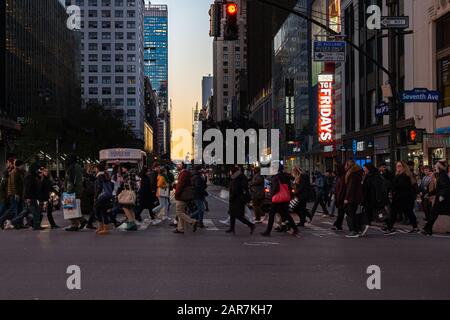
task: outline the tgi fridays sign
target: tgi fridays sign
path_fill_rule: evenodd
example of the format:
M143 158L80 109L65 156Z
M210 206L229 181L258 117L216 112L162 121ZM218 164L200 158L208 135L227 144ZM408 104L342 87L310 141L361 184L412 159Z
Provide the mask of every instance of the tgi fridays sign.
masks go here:
M331 74L322 74L318 76L318 135L320 143L329 143L333 141L333 102L333 86L334 76Z

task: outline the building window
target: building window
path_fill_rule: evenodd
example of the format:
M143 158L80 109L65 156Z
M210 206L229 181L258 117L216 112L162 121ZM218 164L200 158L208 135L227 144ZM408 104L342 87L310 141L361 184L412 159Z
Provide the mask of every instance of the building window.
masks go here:
M103 32L102 34L102 38L103 40L107 40L111 39L111 33L109 32Z
M88 13L88 17L97 17L97 11L95 10L89 10Z
M123 40L124 38L124 34L121 32L116 32L115 35L115 39L118 40Z
M115 24L115 28L118 29L122 29L124 26L124 22L122 21L116 21Z
M132 73L136 72L136 66L134 65L128 65L127 68L127 72Z
M124 71L124 66L122 65L116 65L115 68L115 72L119 73L123 73Z
M122 43L116 43L115 46L115 50L119 51L123 51L124 49L124 44Z
M88 6L98 7L97 6L97 0L89 0L88 2Z
M136 117L136 109L128 109L127 112L127 116L130 117Z
M127 62L135 62L136 60L136 56L133 54L128 54L127 57Z
M136 94L136 88L134 87L128 87L127 90L127 94L132 95Z
M124 82L124 78L122 77L115 77L115 83L118 84L123 84Z
M88 37L88 39L92 40L96 40L98 36L97 32L89 32Z
M111 22L109 21L103 21L102 24L102 28L105 29L110 29L111 27Z
M127 35L127 39L130 40L135 40L136 38L136 34L132 32L128 32Z
M136 84L136 78L134 77L128 77L127 83L130 84Z
M94 51L98 49L98 44L96 43L89 43L88 46L88 50L90 51Z
M131 10L128 10L127 13L127 17L130 18L134 18L135 16L135 11Z
M103 65L102 68L102 72L105 73L110 73L111 71L111 65Z
M127 44L127 49L128 51L132 51L136 50L136 45L134 43L131 43Z
M132 98L128 98L130 99L127 99L127 106L136 106L136 99Z
M115 10L115 17L117 18L121 18L125 15L124 14L122 10Z
M116 62L123 62L124 60L123 55L121 54L116 54L115 59Z
M102 55L102 60L103 62L107 62L111 61L111 55L109 54L106 54Z
M229 78L228 76L224 76L223 80L224 80L225 83L228 82Z
M111 6L111 0L102 0L102 6Z
M124 104L124 100L121 98L115 100L117 106L123 106ZM116 95L117 93L117 88L116 90Z
M438 61L438 66L437 70L438 74L438 89L442 95L442 99L440 103L438 103L437 110L437 116L444 116L450 114L450 55L449 55L439 60Z
M224 54L223 56L223 60L228 60L228 54Z
M90 88L89 89L89 94L92 95L97 95L98 93L98 88L94 87Z
M102 84L111 84L111 77L107 76L108 77L102 77Z
M106 88L102 88L102 94L105 95L111 95L111 88L107 87Z
M135 0L127 0L127 6L130 7L135 7Z
M128 21L127 24L127 28L130 29L134 29L136 25L134 21Z
M89 77L89 84L98 84L98 77Z
M102 50L105 51L110 51L111 49L111 44L109 43L103 43L102 46Z
M89 54L88 61L93 62L99 61L98 60L98 56L95 54Z
M95 28L95 30L98 26L98 25L97 21L89 21L88 24L88 28Z
M123 6L123 0L115 0L115 6Z

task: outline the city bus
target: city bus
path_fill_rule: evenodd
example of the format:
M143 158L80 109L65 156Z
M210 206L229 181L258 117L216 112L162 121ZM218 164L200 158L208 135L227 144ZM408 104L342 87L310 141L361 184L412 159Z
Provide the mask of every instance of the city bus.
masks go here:
M119 164L128 163L135 164L140 171L147 162L147 156L145 152L139 149L116 148L114 149L109 149L101 150L99 160L106 162L110 166L115 164Z

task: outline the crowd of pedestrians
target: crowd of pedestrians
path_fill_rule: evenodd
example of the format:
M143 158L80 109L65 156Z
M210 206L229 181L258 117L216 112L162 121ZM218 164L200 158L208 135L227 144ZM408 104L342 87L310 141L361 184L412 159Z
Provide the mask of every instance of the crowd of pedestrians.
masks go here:
M421 232L426 235L432 234L434 224L440 215L450 215L450 184L449 169L445 161L438 161L434 167L421 167L418 174L414 173L411 164L400 161L396 164L396 172L392 173L384 163L378 168L369 163L362 168L351 159L343 165L338 165L335 171L328 171L324 174L316 170L312 176L297 166L289 173L281 164L277 174L270 177L262 177L260 168L256 167L249 171L240 166L232 167L230 171L228 220L222 222L229 226L227 233L235 234L236 219L249 227L250 235L254 233L256 226L268 218L266 230L261 235L267 237L271 235L274 225L277 220L276 232L290 232L295 237L306 223L313 222L319 204L325 216L336 217L332 229L337 232L343 231L345 220L349 231L347 238L365 237L373 221L385 223L383 230L387 236L396 233L395 225L401 220L411 225L411 233ZM35 230L43 230L41 223L45 213L51 229L59 229L52 214L55 207L60 205L57 197L64 198L66 194L72 195L81 208L79 215L68 219L67 232L75 232L85 229L94 229L97 235L108 235L112 228L121 228L126 231L137 231L142 222L156 226L167 219L177 234L183 234L189 225L194 232L199 228L205 228L204 215L208 208L207 176L204 168L196 164L190 171L185 163L177 165L177 182L169 167L155 164L150 168L144 167L138 172L136 166L129 163L117 163L111 168L100 162L92 173L85 172L74 156L69 156L63 181L54 181L47 168L36 161L25 170L25 163L13 157L9 158L0 183L0 228L5 229L31 228ZM422 231L415 213L419 204L425 215L426 224ZM175 201L175 217L170 217L170 208L173 197ZM308 211L308 203L312 203L312 210ZM148 212L148 218L144 218L144 211ZM293 219L298 216L298 223Z

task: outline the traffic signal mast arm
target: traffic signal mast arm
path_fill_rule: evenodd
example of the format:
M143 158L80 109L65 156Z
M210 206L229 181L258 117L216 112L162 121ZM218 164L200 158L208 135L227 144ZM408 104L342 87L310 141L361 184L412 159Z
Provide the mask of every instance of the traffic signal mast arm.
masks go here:
M277 8L288 12L298 16L320 27L325 30L330 34L336 36L341 36L341 35L324 24L316 20L301 12L291 9L279 4L269 0L254 0ZM344 36L344 41L349 45L360 53L373 63L381 70L391 79L392 75L390 71L385 68L384 66L374 59L358 46L353 43Z

